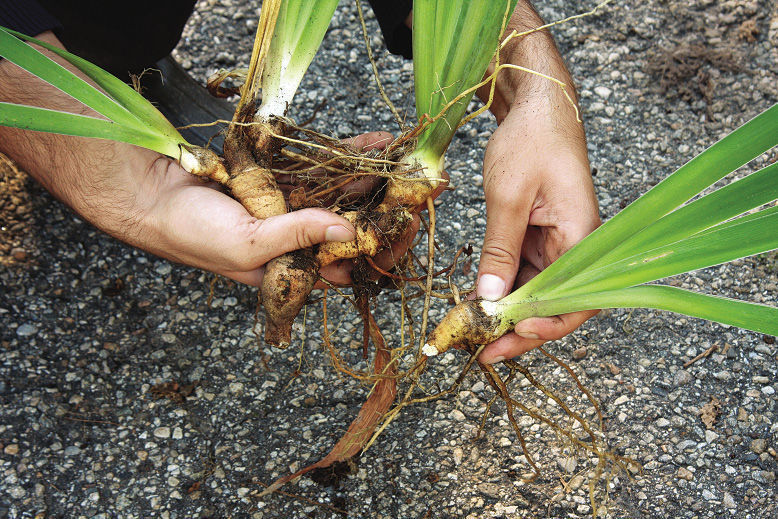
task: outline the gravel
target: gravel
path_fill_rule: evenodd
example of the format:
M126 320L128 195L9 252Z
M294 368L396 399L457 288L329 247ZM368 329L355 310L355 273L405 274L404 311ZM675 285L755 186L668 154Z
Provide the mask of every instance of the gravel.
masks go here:
M0 168L0 347L0 517L248 518L341 517L334 509L345 510L348 517L591 517L587 485L593 461L520 412L516 418L542 475L530 484L521 479L532 472L501 404L495 404L479 436L479 423L493 392L472 374L457 391L443 400L406 409L359 461L354 475L326 488L306 478L283 489L319 503L282 494L259 498L259 486L321 457L347 426L368 391L357 382L336 375L322 349L318 304L307 312L303 350L268 351L253 337L255 290L133 250L93 229L7 164ZM641 463L643 470L617 474L609 484L609 517L778 517L775 499L778 347L771 337L660 311L604 311L570 336L548 345L549 351L572 365L581 381L601 403L610 448ZM690 0L682 2L624 0L598 14L553 29L579 86L595 183L603 217L608 218L712 142L778 100L778 14L775 0ZM353 4L342 1L324 45L305 80L294 117L340 137L393 126L371 80ZM484 115L458 133L447 162L455 190L437 202L443 265L461 245L473 242L476 260L485 224L479 165L494 123ZM244 0L208 0L199 3L175 56L199 80L218 68L245 65L257 16ZM778 305L778 261L774 252L673 279L672 284ZM391 99L411 117L412 65L385 53L371 15L372 44ZM594 412L561 368L536 352L521 359L542 382L562 393L565 401L596 423ZM459 372L463 357L449 352L431 367L441 387L448 387ZM336 329L345 354L360 368L358 355L345 347L361 333L356 316L344 314ZM550 0L536 3L546 18L553 21L578 12L578 3ZM385 330L400 321L397 296L383 295L376 317ZM527 384L517 384L519 399L543 412L552 412L548 399ZM668 52L690 66L680 72L661 69ZM703 420L714 398L720 403L709 426ZM775 160L775 154L754 160L751 169ZM460 287L472 284L474 270L459 279ZM687 366L683 364L715 346L709 355ZM432 321L441 317L443 307L433 309Z

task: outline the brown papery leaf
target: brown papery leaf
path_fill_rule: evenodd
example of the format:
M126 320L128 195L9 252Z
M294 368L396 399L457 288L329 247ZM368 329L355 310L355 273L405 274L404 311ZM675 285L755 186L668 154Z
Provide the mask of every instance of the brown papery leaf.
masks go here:
M347 462L359 454L370 438L383 417L391 406L396 396L396 363L390 363L391 355L373 317L369 314L370 336L376 347L376 351L373 370L374 374L384 376L375 385L372 392L343 436L332 449L329 454L319 461L296 472L278 479L260 494L260 497L272 493L288 482L293 480L315 469L327 468L337 463Z

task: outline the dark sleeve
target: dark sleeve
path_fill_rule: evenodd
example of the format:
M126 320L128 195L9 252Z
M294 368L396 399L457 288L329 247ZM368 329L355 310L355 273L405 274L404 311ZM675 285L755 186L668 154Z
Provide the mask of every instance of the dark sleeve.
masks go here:
M410 29L405 25L405 21L412 8L412 0L369 0L379 24L388 50L392 53L402 55L407 58L412 58L412 34Z
M57 29L61 27L58 21L35 0L0 0L0 25L14 30L30 36L35 36L49 30Z

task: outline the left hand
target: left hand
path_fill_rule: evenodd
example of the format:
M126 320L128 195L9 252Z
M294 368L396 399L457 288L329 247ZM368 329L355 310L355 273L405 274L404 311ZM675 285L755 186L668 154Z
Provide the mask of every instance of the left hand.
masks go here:
M593 188L582 125L575 119L570 106L563 106L545 97L533 97L518 105L514 105L491 138L484 159L484 185L487 207L487 225L478 274L477 295L492 300L503 297L532 278L600 224L597 202ZM487 363L494 363L517 356L550 340L559 339L572 331L597 312L590 311L543 318L530 318L515 325L515 333L509 333L486 347L478 360Z

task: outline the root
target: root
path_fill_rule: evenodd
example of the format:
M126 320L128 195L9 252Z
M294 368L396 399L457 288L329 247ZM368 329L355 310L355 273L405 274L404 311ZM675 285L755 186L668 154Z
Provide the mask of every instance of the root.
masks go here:
M287 348L291 343L292 324L305 303L318 278L318 265L315 260L311 249L301 249L283 255L270 261L267 265L260 290L266 315L265 338L267 343L283 349Z

